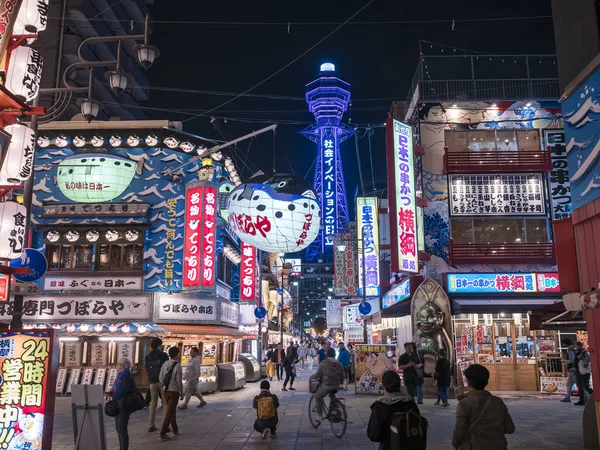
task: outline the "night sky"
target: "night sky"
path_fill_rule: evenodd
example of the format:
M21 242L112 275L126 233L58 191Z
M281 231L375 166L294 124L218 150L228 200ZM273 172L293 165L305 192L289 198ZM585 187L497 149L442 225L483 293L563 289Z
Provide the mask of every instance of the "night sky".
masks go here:
M345 123L351 116L351 125L381 124L387 116L392 101L405 99L418 62L418 39L446 45L445 52L452 52L451 46L484 52L510 54L555 52L550 0L463 1L459 2L440 1L374 0L365 10L298 61L250 93L259 95L240 98L202 117L193 116L217 107L233 97L197 92L202 91L241 93L264 79L300 55L367 4L369 0L307 0L299 2L230 0L222 2L193 1L179 2L157 0L150 8L155 23L152 42L161 49L162 55L148 72L151 84L151 100L144 106L149 117L155 119L185 120L184 131L216 139L231 139L273 123L279 123L275 145L271 133L239 145L235 151L242 165L242 177L248 178L257 168L266 172L272 169L274 146L277 154L276 163L278 172L293 171L304 178L315 159L316 147L298 133L313 120L304 100L304 85L317 77L320 63L333 61L341 77L352 85L352 112L344 116ZM341 148L350 203L359 181L354 139L350 139ZM384 128L378 128L371 138L377 188L385 187ZM372 190L368 140L365 136L360 142L361 161L366 180L367 192ZM525 17L539 16L522 20L472 20ZM441 47L432 48L428 43L424 51L439 52ZM218 118L218 130L210 122L211 115ZM363 22L388 22L367 25ZM312 171L307 178L312 182Z

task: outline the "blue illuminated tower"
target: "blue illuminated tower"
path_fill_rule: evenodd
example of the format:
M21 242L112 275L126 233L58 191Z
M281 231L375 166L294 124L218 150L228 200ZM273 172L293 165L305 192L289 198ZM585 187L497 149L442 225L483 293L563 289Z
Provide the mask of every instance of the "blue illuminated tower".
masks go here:
M320 66L319 78L306 85L306 100L309 106L309 110L315 115L316 123L303 130L302 134L318 145L318 151L315 169L314 182L314 187L321 203L323 228L316 240L308 247L307 256L310 261L315 261L321 254L333 252L333 234L345 231L349 216L340 148L340 144L354 134L354 129L340 122L344 113L347 109L350 98L350 84L338 78L334 64L326 63Z

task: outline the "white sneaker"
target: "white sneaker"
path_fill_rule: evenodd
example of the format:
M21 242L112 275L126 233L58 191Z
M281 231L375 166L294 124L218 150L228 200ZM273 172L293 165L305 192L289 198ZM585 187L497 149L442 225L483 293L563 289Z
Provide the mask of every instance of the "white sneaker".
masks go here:
M261 439L266 439L269 435L270 431L268 428L264 430L263 431L261 435Z

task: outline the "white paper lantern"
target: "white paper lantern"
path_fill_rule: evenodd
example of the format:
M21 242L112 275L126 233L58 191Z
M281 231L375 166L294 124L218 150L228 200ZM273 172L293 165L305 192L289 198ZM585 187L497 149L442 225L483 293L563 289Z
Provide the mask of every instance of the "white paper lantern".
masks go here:
M9 91L26 102L30 102L37 97L42 74L43 60L39 52L27 46L21 46L12 51L10 58L6 81L6 86Z
M26 243L25 236L25 229L27 217L27 209L22 205L13 201L7 201L0 204L0 259L11 259L19 257Z
M251 183L238 186L229 196L227 204L227 209L229 213L229 223L243 242L268 252L277 253L295 252L304 249L314 241L319 233L321 217L321 210L314 190L302 179L292 175L275 175L269 178Z
M20 7L13 30L13 35L37 34L38 33L45 30L47 26L48 16L49 0L23 0Z
M12 135L5 159L0 170L0 185L7 185L18 184L29 179L32 175L33 167L35 143L35 134L34 130L24 125L18 124L6 126L5 131Z

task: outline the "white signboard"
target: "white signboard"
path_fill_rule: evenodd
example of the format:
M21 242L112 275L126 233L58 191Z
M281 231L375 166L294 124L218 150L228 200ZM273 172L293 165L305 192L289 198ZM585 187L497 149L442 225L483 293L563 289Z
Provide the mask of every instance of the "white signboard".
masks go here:
M117 349L118 349L117 354L118 352L117 359L122 358L126 358L133 362L133 350L134 342L132 341L130 342L118 342Z
M142 277L136 276L109 276L103 277L47 275L44 279L44 291L82 291L107 290L143 290Z
M108 370L108 378L105 390L105 392L109 392L112 388L115 380L117 376L117 371L116 367L110 367Z
M56 390L57 393L61 393L63 392L67 377L68 369L66 368L59 368L57 377Z
M149 321L151 316L150 301L150 296L128 296L111 294L103 296L64 296L24 297L23 319L27 322L40 321L63 323L80 322L94 322ZM0 321L5 322L12 319L13 302L0 302Z
M239 324L239 314L238 305L226 303L227 302L221 302L221 323L233 325L237 327Z
M545 207L544 192L541 174L533 173L525 173L523 174L475 175L449 175L450 214L454 216L489 215L545 215Z
M67 393L71 393L73 383L74 384L79 384L79 380L81 373L81 367L71 369L69 380L67 387Z
M354 328L358 328L362 327L360 319L361 315L359 311L359 304L349 305L344 307L344 314L343 312L344 320L344 329L346 330Z
M64 367L77 367L81 365L81 361L82 357L81 351L82 343L78 342L64 342L63 352L64 356Z
M197 299L172 295L162 295L158 301L157 312L156 316L159 321L186 321L190 322L205 321L216 321L216 300L212 299Z
M98 385L103 386L104 384L105 379L106 375L106 368L98 368L97 370L96 368L96 373L94 379L94 385Z
M84 369L81 385L91 385L93 380L93 368L88 367Z
M330 328L338 328L342 326L342 314L341 301L339 300L332 299L326 301L326 306L327 308L326 313L327 326Z
M108 343L104 342L91 342L90 345L91 351L91 355L90 362L93 367L103 367L107 365L108 359Z
M217 296L230 300L231 298L231 290L217 283L216 288L216 292Z
M545 141L548 149L551 153L552 170L549 175L550 194L552 201L552 220L558 220L570 218L572 210L571 195L566 146L564 130L544 130Z

